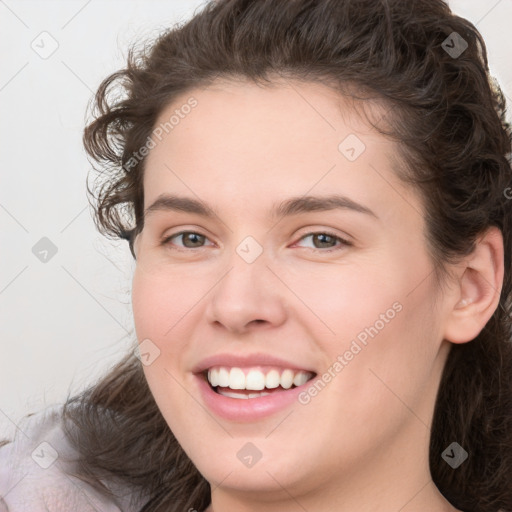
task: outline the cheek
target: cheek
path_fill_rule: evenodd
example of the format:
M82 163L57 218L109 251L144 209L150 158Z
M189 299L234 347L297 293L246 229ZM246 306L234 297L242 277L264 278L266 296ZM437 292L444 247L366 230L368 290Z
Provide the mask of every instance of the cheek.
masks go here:
M345 362L333 389L333 400L340 403L350 401L353 417L357 418L358 428L363 428L376 418L392 422L408 416L410 406L426 423L429 412L421 408L425 395L431 392L430 386L436 361L436 356L441 339L435 327L436 321L435 314L429 304L431 297L428 291L416 292L407 297L406 293L388 296L383 302L372 302L372 313L367 314L361 309L354 310L353 315L358 318L351 321L353 331L343 341L343 349L332 353L341 354ZM399 300L392 302L398 296Z
M192 287L184 286L183 280L171 279L145 272L138 267L135 270L132 285L132 310L138 341L147 338L164 341L176 333L176 326L180 318L184 318L190 308L189 304L197 293L193 292Z
M337 350L341 349L358 335L364 339L365 329L377 323L379 328L382 323L381 316L392 319L396 316L396 310L392 308L394 304L403 300L400 282L404 280L403 276L395 275L393 279L388 279L393 270L388 266L385 273L374 262L373 265L325 265L314 272L305 271L288 274L286 281L293 284L293 292L300 301L291 295L289 300L304 312L301 316L315 331L315 337L320 341L324 339Z
M364 264L333 268L328 264L316 271L314 275L303 273L293 274L294 291L310 308L302 318L314 331L315 339L326 356L325 365L335 376L343 374L346 378L336 379L339 392L357 398L360 403L373 402L372 394L378 391L391 396L382 381L388 383L392 389L407 390L414 383L428 380L441 339L438 319L432 301L437 290L429 277L430 265L424 254L420 252L412 261L401 254L411 254L406 251L388 257L374 258ZM338 356L342 356L343 361L337 365Z
M132 286L132 305L134 324L138 342L147 346L152 354L157 354L151 364L144 366L146 378L158 402L158 396L167 396L169 401L179 387L171 386L174 382L173 377L180 381L184 379L190 360L190 339L197 325L202 300L210 284L197 281L190 281L182 271L173 275L162 276L145 272L138 267L134 271Z
M180 293L176 292L168 279L162 279L136 268L132 284L132 308L137 338L142 347L145 343L154 359L148 364L143 365L143 370L152 394L172 430L184 435L180 430L190 428L189 420L194 421L197 404L193 403L180 384L183 380L182 370L179 365L187 346L187 340L184 335L184 331L189 331L186 327L186 314L190 307L184 293L185 289L178 287ZM192 412L178 421L172 411L182 408Z

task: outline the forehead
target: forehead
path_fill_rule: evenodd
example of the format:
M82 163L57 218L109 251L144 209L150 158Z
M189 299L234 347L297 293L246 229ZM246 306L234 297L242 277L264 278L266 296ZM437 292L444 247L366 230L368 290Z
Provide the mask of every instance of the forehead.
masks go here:
M373 129L356 104L330 88L316 83L284 82L263 86L248 82L218 81L207 87L192 89L180 95L160 113L154 129L160 128L158 140L147 157L144 184L145 206L149 204L162 192L178 192L222 199L246 201L272 199L284 194L304 194L310 190L321 193L336 191L352 194L354 200L371 199L383 204L398 199L396 188L402 186L394 174L390 157L397 158L397 149L394 143ZM375 121L385 113L384 107L374 102L364 105L364 111Z
M330 87L314 82L302 82L281 80L263 85L245 80L234 81L217 79L211 85L194 88L179 95L161 112L155 125L164 137L172 131L176 137L181 131L190 138L196 134L203 136L207 131L209 140L220 139L228 133L232 136L250 134L254 137L258 132L258 140L272 141L274 135L280 134L276 144L284 144L292 137L296 140L305 137L316 142L321 138L342 136L344 131L350 129L361 134L367 133L377 139L383 137L375 131L363 117L363 113L374 120L382 121L388 107L374 99L360 100L344 95ZM354 88L346 86L347 94ZM194 104L192 109L188 104ZM215 131L210 130L215 125Z

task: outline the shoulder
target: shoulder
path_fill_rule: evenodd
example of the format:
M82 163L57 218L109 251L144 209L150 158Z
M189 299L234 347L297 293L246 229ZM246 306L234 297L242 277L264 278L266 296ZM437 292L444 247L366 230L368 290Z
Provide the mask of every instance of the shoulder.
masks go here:
M76 465L75 459L77 454L65 435L62 425L62 405L48 407L36 413L25 416L18 423L13 440L0 447L0 511L19 512L66 512L73 510L84 512L127 512L138 510L130 507L130 494L127 489L116 488L116 495L125 495L116 500L104 496L90 485L73 476Z

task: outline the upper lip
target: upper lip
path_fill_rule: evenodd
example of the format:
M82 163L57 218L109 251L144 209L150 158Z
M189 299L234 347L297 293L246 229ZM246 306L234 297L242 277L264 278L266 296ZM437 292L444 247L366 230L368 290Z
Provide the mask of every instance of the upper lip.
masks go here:
M268 366L277 366L287 369L308 371L312 373L316 373L315 371L302 365L266 354L262 353L247 354L243 355L230 353L221 353L206 358L200 361L192 370L193 373L200 373L214 366L237 367Z

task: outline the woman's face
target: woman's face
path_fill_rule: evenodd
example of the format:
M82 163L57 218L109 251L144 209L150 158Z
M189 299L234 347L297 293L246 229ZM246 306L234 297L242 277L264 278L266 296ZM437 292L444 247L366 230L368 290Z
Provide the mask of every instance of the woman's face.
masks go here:
M217 83L214 87L189 91L162 112L153 133L144 178L145 225L135 244L137 263L133 281L133 312L146 378L163 416L187 454L209 482L230 489L304 493L311 489L348 486L364 474L372 487L396 477L414 478L428 469L428 444L435 397L450 343L443 341L444 300L437 289L425 241L423 211L419 198L397 180L390 159L398 148L364 122L333 92L321 85L298 83L265 88L250 84ZM222 387L214 391L203 376L209 371Z

